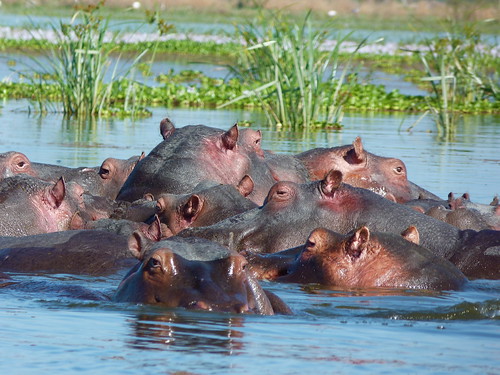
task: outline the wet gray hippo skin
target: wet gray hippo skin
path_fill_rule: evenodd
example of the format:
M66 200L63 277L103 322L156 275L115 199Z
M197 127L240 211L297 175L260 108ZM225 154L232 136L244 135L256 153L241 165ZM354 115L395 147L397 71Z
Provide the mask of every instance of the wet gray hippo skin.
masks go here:
M21 174L0 181L0 236L23 236L71 229L71 222L75 214L84 207L82 188L75 184L66 184L62 178L55 183L47 182L31 176Z
M115 199L123 184L132 170L140 159L144 157L144 153L140 156L134 156L126 160L112 158L108 158L98 167L89 168L85 167L73 168L57 165L46 164L44 163L31 162L27 156L20 152L10 151L11 152L0 153L0 180L20 174L24 174L36 177L42 180L55 182L63 176L66 182L73 181L81 185L85 191L97 196L103 196Z
M500 245L500 231L461 231L457 228L404 206L390 201L368 190L353 187L342 182L342 173L332 170L323 180L304 184L297 184L289 182L278 182L271 190L263 206L229 218L209 227L189 228L179 233L179 236L197 236L216 241L232 248L237 251L249 251L270 253L298 246L303 243L311 231L319 226L344 234L365 225L374 231L398 234L410 226L415 226L420 234L420 244L439 256L452 260L468 277L487 278L499 278L499 257L494 251L487 250ZM467 267L467 273L461 258L478 259L474 267ZM481 232L493 232L478 236Z
M246 145L241 142L239 134L240 130L236 124L227 131L202 125L188 125L168 132L163 141L158 145L142 160L138 163L121 189L117 199L131 201L141 198L145 193L151 193L156 197L162 194L188 194L200 183L207 181L223 184L237 185L244 176L248 174L256 185L249 198L258 204L262 203L269 189L275 182L267 165L255 150L259 148L259 144ZM245 136L244 141L253 142L254 137Z
M231 185L224 185L220 184L208 187L203 185L195 188L192 194L164 194L159 196L157 202L157 213L162 223L165 223L174 235L188 227L195 227L212 225L224 219L257 207L255 203L246 198L253 190L253 182L249 176L245 176L236 187Z
M468 280L450 261L435 255L425 248L418 245L419 235L415 227L410 227L400 235L373 231L364 226L345 235L322 228L315 229L309 236L304 245L295 249L296 255L289 251L264 255L254 254L248 257L251 269L257 276L282 282L313 283L344 288L372 288L377 287L394 288L440 290L460 289Z
M180 307L192 309L238 313L253 313L270 315L278 312L290 313L288 307L275 295L266 293L259 284L245 269L246 261L243 256L217 244L200 238L183 238L173 237L152 244L144 241L142 236L136 234L129 241L130 249L141 262L131 269L120 284L113 300L119 302L158 304L167 307Z
M486 229L500 229L500 209L498 214L495 213L495 206L473 203L462 204L462 198L453 199L453 193L450 193L448 200L422 199L416 199L403 203L409 207L452 225L463 230L470 229L478 231Z
M102 231L85 230L67 231L50 233L21 237L0 237L0 271L11 272L63 273L89 275L107 275L115 273L119 270L133 266L136 262L128 249L128 237Z

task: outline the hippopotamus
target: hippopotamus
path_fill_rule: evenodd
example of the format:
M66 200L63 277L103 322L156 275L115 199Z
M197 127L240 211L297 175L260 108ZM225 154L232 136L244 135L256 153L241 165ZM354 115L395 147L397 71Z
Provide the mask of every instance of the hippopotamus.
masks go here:
M451 191L448 196L448 200L449 208L453 210L464 209L472 210L480 215L481 219L485 221L486 223L491 229L500 230L500 207L498 197L494 197L490 204L484 204L472 202L468 193L463 193L458 199Z
M382 195L401 203L412 199L412 191L407 178L407 170L405 165L400 159L383 157L373 154L364 150L361 138L357 137L351 145L328 148L316 148L296 155L308 171L310 175L310 180L319 180L323 179L327 172L333 169L338 170L343 174L345 183L358 187L370 189Z
M93 275L109 275L123 269L127 269L138 263L129 250L128 240L132 233L140 233L144 239L152 242L161 240L163 236L162 227L157 217L150 225L122 220L116 220L104 222L96 221L93 230L71 230L19 237L0 237L0 271L58 273ZM167 236L173 236L169 232Z
M12 151L8 151L10 152L0 153L0 180L9 177L19 174L27 174L33 176L37 176L36 171L32 169L31 163L27 156L23 153Z
M67 231L47 233L20 237L0 237L0 270L8 272L81 274L86 275L110 275L121 269L127 269L133 266L136 262L128 250L128 237L104 231L86 230L67 230Z
M438 197L408 180L406 166L400 159L383 157L372 154L364 149L361 138L357 137L352 144L328 148L316 148L294 155L285 155L266 152L265 159L277 181L289 181L300 183L316 180L321 180L329 170L336 169L343 173L345 182L357 187L369 189L391 200L402 203L412 199L422 199L426 198L439 199Z
M270 315L276 313L291 313L290 309L274 294L264 291L258 282L245 269L247 261L243 256L217 244L200 238L182 238L174 237L150 244L139 234L135 233L129 241L129 249L140 261L124 278L114 296L114 301L135 303L158 304L167 307L180 307L192 309L238 313L253 313Z
M470 202L469 198L467 194L459 198L454 198L453 193L449 193L448 200L434 199L415 199L404 203L405 205L425 214L445 222L463 230L470 229L478 231L486 229L500 229L500 209L498 216L495 212L495 208L490 205L477 204Z
M124 184L117 197L118 200L132 201L140 198L145 194L149 193L157 197L161 194L188 194L200 183L207 181L224 184L237 185L246 174L250 175L255 183L255 187L249 198L258 204L262 203L269 189L275 182L267 168L266 164L258 159L255 144L247 146L241 143L239 136L240 131L237 124L233 126L227 131L202 125L188 125L178 129L172 129L173 124L170 124L168 133L162 142L155 147L144 159L139 162Z
M414 289L443 290L455 290L461 288L467 281L466 277L449 261L432 253L427 249L419 245L419 237L418 230L412 226L408 228L400 235L389 233L371 231L368 227L363 226L345 235L323 228L318 228L312 231L304 245L295 248L295 252L288 250L270 255L262 255L260 260L250 256L249 262L252 272L258 276L282 282L313 283L344 288L372 288L376 287Z
M0 236L22 236L59 231L70 229L73 216L84 206L83 197L83 189L74 183L69 190L63 178L54 183L44 181L28 175L20 174L0 181Z
M386 232L398 234L408 227L413 225L419 230L422 245L430 250L435 254L451 261L468 277L481 278L498 278L500 271L500 255L496 249L500 246L500 233L496 231L462 231L453 226L423 214L403 205L390 201L371 191L342 183L342 172L334 170L328 173L324 179L304 184L285 182L277 182L270 191L263 206L226 219L211 226L196 228L187 228L177 235L182 236L197 236L216 241L238 251L249 251L270 253L298 246L303 243L311 231L320 226L344 234L365 225L374 231Z
M157 202L157 213L162 223L165 223L174 235L188 227L195 227L211 225L226 218L257 207L255 203L246 198L253 190L253 182L251 178L246 175L237 186L219 184L207 187L203 185L196 187L192 194L164 194L159 196Z
M58 165L47 164L43 163L31 162L27 156L19 152L12 151L0 154L0 180L7 177L11 177L18 174L25 174L40 178L41 180L56 182L60 177L64 177L66 182L73 181L83 187L86 192L96 196L104 196L114 200L128 176L139 160L144 157L144 152L139 156L134 156L126 160L112 158L108 158L104 160L100 167L93 167L89 168L85 167L72 168Z

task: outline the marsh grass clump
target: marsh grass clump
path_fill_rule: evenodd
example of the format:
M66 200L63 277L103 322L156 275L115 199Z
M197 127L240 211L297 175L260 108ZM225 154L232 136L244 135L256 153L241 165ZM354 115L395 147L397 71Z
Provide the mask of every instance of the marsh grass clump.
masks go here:
M438 133L446 138L451 138L455 132L458 122L463 112L473 112L479 108L486 108L489 104L498 102L499 96L499 58L491 55L485 42L478 31L478 23L471 23L463 27L459 27L453 21L449 21L447 25L448 30L445 36L426 40L425 44L427 48L423 51L414 51L419 57L424 67L425 75L421 80L430 84L431 96L426 97L428 112L432 114L437 126Z
M132 62L125 71L118 72L119 56L111 72L111 55L114 50L105 46L113 44L119 34L109 32L109 19L103 19L98 12L103 2L77 9L69 24L61 22L56 26L51 27L56 39L54 44L50 49L45 59L33 57L32 61L31 74L24 74L35 87L33 97L40 112L46 112L51 105L55 106L54 102L47 102L46 90L48 86L55 85L58 89L62 106L62 112L66 115L76 115L80 116L97 115L110 112L116 99L116 91L122 88L126 82L125 95L122 101L123 107L119 110L132 113L140 110L134 100L134 93L137 83L132 79L138 64L147 50L142 51Z
M236 64L232 67L235 75L251 88L240 96L224 104L223 106L254 96L271 124L294 128L322 126L340 126L343 115L343 104L347 99L349 94L347 76L353 56L366 41L360 43L352 54L341 63L341 54L340 49L347 36L335 38L329 28L312 28L309 12L301 24L289 23L277 14L266 16L262 14L258 21L237 27L237 34L243 41L246 47L242 48ZM324 49L325 42L334 38L338 42L329 50Z

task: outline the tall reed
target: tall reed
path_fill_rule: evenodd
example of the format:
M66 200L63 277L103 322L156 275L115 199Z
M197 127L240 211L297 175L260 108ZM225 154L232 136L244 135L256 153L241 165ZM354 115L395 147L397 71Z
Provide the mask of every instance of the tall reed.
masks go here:
M478 23L471 23L463 27L450 20L445 27L447 29L445 36L425 40L426 50L412 51L418 55L423 65L426 76L421 80L430 83L431 96L426 98L428 106L428 111L432 114L437 126L438 133L446 138L451 138L455 132L461 113L473 110L482 101L495 101L499 99L498 79L498 58L491 55L488 51L488 47L478 31Z
M309 12L301 24L291 24L276 14L270 16L262 15L259 21L237 27L237 35L243 40L247 47L242 49L236 65L232 67L237 77L253 87L242 95L222 105L222 107L251 96L257 97L261 107L267 116L270 123L280 126L296 128L304 127L340 125L343 115L342 106L348 95L346 76L349 71L352 57L366 41L361 42L340 68L341 56L340 48L348 36L334 38L333 34L325 29L321 30L312 28ZM325 50L326 41L338 40L332 49Z
M98 14L98 10L103 5L102 1L96 5L91 5L77 10L68 24L60 21L58 25L52 25L51 30L55 36L55 46L51 48L46 61L36 57L32 58L34 74L30 78L37 88L34 98L40 111L44 113L51 104L46 102L43 94L45 85L54 84L59 88L62 112L67 115L98 115L109 110L115 100L112 94L114 89L125 81L129 86L126 91L125 110L134 111L133 92L136 83L132 80L126 80L131 76L140 60L148 50L142 51L124 71L118 72L120 56L111 71L111 54L115 51L107 46L114 44L120 33L110 33L109 28L109 19L104 19Z

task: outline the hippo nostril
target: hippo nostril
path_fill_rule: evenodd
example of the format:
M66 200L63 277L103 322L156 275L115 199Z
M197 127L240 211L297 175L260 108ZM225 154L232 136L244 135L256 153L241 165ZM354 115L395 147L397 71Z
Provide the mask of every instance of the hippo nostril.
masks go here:
M244 303L238 303L240 304L236 304L233 306L234 312L239 314L244 313L249 311L249 308L248 304Z
M188 304L188 308L193 309L197 309L211 311L212 309L206 302L202 301L192 301Z

